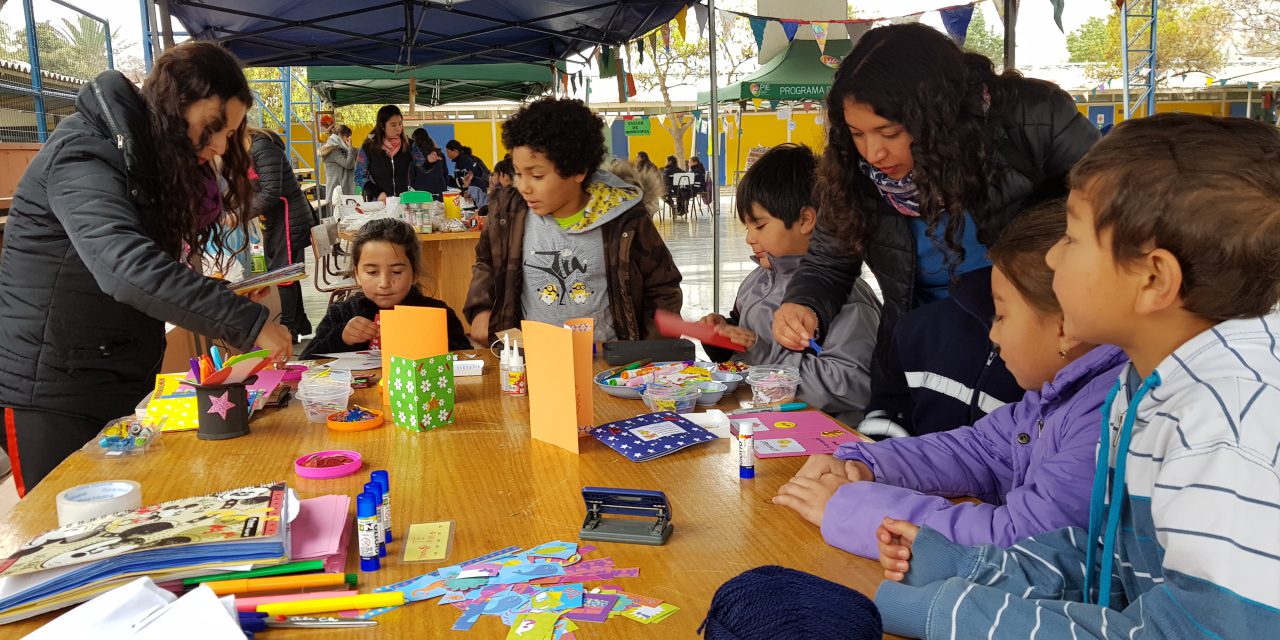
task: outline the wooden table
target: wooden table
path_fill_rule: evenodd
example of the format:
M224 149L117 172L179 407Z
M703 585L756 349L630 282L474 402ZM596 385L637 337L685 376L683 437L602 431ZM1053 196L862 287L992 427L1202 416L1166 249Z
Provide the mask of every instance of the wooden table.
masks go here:
M469 324L462 314L472 277L472 271L475 261L475 250L481 235L480 231L438 232L418 235L423 249L423 259L426 269L420 281L428 295L444 301L455 311L465 327L469 329Z
M650 626L619 618L603 624L582 623L581 639L690 637L705 615L714 592L726 579L759 565L777 564L811 572L871 595L880 581L879 565L825 545L817 527L769 500L804 461L799 457L758 460L756 480L738 479L736 451L729 440L718 440L643 463L632 463L592 439L584 439L578 455L529 438L527 398L505 397L497 391L496 361L486 353L486 375L457 380L457 424L419 434L390 426L363 433L337 433L307 421L299 404L255 416L250 436L224 441L199 441L192 432L165 434L161 450L137 459L102 462L77 452L62 464L0 521L0 554L7 555L25 541L57 525L53 499L59 491L86 482L131 478L142 483L144 505L251 484L285 480L304 498L334 493L356 495L372 469L390 470L395 538L379 573L360 573L361 591L427 573L442 564L400 564L403 534L410 523L452 519L457 527L447 565L512 545L526 547L552 540L575 540L585 515L580 488L590 485L664 490L672 503L674 532L667 544L658 547L602 542L593 557L613 557L619 567L640 567L640 577L618 579L624 588L672 602L682 610L660 623ZM413 604L379 617L380 626L366 630L271 630L271 640L308 637L368 639L405 637L504 638L508 628L488 615L469 633L449 631L461 611L432 601ZM366 465L360 474L333 480L308 480L295 477L291 462L300 455L326 449L352 449L362 453ZM595 390L595 420L600 423L645 412L640 401L616 399ZM0 627L0 637L20 637L54 617L54 613ZM379 403L375 390L361 390L355 401L375 408ZM359 569L353 543L347 571Z

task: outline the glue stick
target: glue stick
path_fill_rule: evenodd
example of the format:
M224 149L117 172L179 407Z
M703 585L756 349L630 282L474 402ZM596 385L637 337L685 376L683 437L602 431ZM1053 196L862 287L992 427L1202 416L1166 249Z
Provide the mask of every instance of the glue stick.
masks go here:
M378 544L378 557L386 557L386 533L384 529L385 523L383 512L384 508L381 486L375 482L369 482L364 485L363 491L374 496L376 524L376 537Z
M378 484L381 490L382 502L381 518L385 536L385 543L391 543L393 538L392 529L391 506L389 487L389 473L385 470L376 470L371 473L371 482Z
M519 351L518 339L514 341L513 353L508 374L509 388L508 393L517 396L524 396L527 392L527 382L525 372L525 368L523 355Z
M738 430L738 440L740 463L739 474L741 479L750 479L754 478L754 450L753 423L746 421L739 423Z
M380 567L377 536L378 530L378 516L374 495L367 493L361 493L357 498L357 532L361 571L377 571Z

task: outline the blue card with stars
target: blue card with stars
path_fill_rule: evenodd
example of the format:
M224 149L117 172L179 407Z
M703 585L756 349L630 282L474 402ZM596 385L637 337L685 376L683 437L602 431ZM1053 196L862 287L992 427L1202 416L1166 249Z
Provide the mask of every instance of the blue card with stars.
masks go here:
M642 462L666 455L687 447L717 439L714 434L673 412L656 412L598 426L590 431L591 435L606 445L634 462Z

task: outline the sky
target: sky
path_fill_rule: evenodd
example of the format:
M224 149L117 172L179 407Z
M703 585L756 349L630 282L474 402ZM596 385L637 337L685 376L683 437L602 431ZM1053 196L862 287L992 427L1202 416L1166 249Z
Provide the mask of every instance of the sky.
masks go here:
M1067 60L1064 35L1053 22L1052 5L1049 0L1022 0L1018 24L1018 41L1017 55L1019 66L1057 64ZM141 57L140 0L70 0L98 16L110 20L113 32L119 29L119 37L133 45L126 54ZM889 16L926 11L921 21L940 28L941 23L936 10L964 0L854 0L861 16ZM1091 17L1107 15L1113 0L1066 0L1063 25L1068 32L1077 28ZM71 11L46 0L33 0L37 20L51 19L56 25L62 17L72 17ZM10 0L0 12L0 21L21 28L23 24L22 3L18 0ZM719 0L716 7L755 13L756 0ZM985 0L981 6L988 25L999 25L999 20L992 0ZM592 98L606 99L603 95Z

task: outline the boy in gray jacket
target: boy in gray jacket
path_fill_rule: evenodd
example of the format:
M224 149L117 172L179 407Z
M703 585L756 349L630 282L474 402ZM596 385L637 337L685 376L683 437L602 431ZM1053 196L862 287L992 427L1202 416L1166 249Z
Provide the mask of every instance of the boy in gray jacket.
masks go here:
M731 350L706 346L709 357L720 362L736 357L749 364L786 364L799 368L801 379L796 398L835 416L848 424L858 424L870 396L869 366L875 345L881 305L868 285L860 279L819 343L820 353L812 348L800 352L787 349L773 342L772 321L790 281L805 254L818 217L812 196L816 163L812 150L803 145L785 144L771 149L756 161L738 184L736 199L738 217L746 227L746 241L754 252L752 259L761 265L742 281L729 319L713 312L700 321L715 326L720 334L747 349L739 357Z

